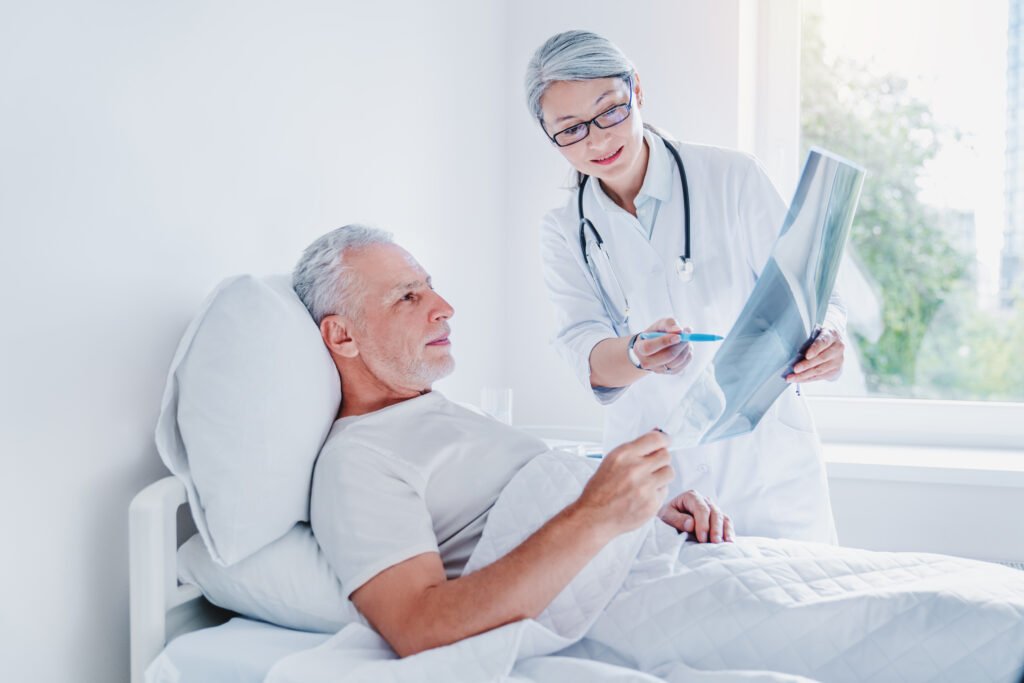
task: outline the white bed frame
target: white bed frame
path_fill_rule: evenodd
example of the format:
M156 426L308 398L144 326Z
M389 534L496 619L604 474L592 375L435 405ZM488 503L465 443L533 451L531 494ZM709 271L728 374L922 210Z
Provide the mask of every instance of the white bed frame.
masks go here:
M136 495L129 507L130 654L131 660L131 683L143 683L145 670L169 642L179 635L225 622L231 613L211 605L194 585L178 585L176 560L178 544L177 514L180 507L187 504L186 492L182 483L174 477L168 476L148 486Z

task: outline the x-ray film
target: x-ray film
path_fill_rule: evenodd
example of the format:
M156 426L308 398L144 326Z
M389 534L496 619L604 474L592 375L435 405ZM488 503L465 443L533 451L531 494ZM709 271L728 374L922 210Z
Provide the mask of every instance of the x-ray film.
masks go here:
M739 317L712 360L676 407L666 428L676 447L709 443L752 431L788 385L784 378L790 373L823 323L866 173L862 168L822 150L811 149L792 202L769 259Z

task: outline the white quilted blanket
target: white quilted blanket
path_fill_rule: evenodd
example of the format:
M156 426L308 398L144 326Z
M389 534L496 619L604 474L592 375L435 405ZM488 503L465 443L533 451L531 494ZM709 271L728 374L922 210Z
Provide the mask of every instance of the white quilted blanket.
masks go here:
M656 519L637 531L621 536L603 550L537 619L517 623L400 661L374 632L361 625L349 626L320 647L284 659L271 670L266 683L385 681L794 681L812 679L827 681L1018 681L1024 664L1024 572L985 563L935 555L873 552L749 537L732 544L702 545L690 543ZM465 571L473 571L501 557L577 496L594 468L592 461L553 452L532 461L508 486L490 514L486 530Z

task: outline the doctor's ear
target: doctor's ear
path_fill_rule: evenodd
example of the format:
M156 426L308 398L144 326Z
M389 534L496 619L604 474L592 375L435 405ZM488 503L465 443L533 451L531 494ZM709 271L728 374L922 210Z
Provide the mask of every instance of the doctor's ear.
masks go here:
M333 355L352 359L358 355L358 349L356 343L350 336L346 322L340 315L328 315L323 318L320 324L320 332L326 346Z
M641 84L640 77L638 72L634 72L632 77L634 93L634 97L637 102L638 106L643 106L644 102L644 92Z

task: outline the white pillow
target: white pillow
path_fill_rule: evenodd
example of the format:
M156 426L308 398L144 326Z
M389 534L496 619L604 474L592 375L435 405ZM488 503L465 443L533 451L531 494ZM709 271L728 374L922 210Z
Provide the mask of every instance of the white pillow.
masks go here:
M357 622L366 623L343 591L340 582L330 568L308 524L300 523L282 537L245 559L229 567L221 567L212 561L197 533L178 550L178 577L182 582L197 585L210 602L240 614L289 628L314 632L335 633L347 624Z
M228 567L285 535L298 521L308 521L310 487L314 462L336 416L341 397L337 370L311 317L292 288L290 276L280 275L263 278L244 275L227 279L214 290L184 334L171 365L156 431L156 445L166 466L184 483L196 525L214 561Z

